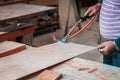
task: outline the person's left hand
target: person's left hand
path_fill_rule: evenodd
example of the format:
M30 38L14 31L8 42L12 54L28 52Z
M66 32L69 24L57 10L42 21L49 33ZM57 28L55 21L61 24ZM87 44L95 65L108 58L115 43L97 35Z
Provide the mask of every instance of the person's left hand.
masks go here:
M116 48L115 47L114 41L108 41L103 43L99 45L98 46L98 50L104 55L108 55L113 52Z

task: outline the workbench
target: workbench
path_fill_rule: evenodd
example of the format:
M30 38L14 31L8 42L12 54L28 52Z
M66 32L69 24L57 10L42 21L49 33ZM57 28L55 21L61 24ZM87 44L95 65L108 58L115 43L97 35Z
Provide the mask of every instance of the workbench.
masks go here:
M59 80L120 80L120 68L118 67L116 67L100 63L93 61L83 59L79 58L75 57L77 58L74 58L63 63L56 66L51 69L56 72L62 73L62 78ZM91 68L91 72L90 70Z
M19 21L20 19L24 20L22 19L29 19L36 16L40 16L40 12L41 13L45 11L54 10L55 8L55 7L41 6L29 4L17 3L19 4L14 4L3 6L0 7L0 14L1 18L0 16L0 22L4 22L2 21L6 22L5 21L15 20Z
M29 19L30 21L30 18L41 16L39 15L46 11L54 10L55 8L56 7L41 6L29 4L18 3L16 4L7 5L3 6L0 6L0 23L3 24L9 23L14 22L12 23L17 22L22 22L23 19L24 21L24 19L28 21ZM31 45L33 41L32 42L33 36L33 31L35 31L35 28L32 27L34 26L27 28L23 30L19 30L12 32L6 32L8 33L4 32L6 33L2 32L0 34L0 41L2 41L6 39L7 39L11 38L10 39L14 37L14 41L16 37L23 36L23 43L28 44L26 45ZM35 24L34 27L36 27Z

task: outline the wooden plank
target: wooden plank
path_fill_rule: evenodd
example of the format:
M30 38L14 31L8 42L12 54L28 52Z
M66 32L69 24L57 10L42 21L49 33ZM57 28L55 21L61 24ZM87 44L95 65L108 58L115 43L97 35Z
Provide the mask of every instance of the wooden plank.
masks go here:
M60 80L61 76L62 77L61 73L50 70L46 70L44 71L37 76L35 80Z
M77 44L72 43L68 43L64 44L65 43L56 43L48 45L38 48L35 48L27 50L22 51L16 54L2 58L0 58L0 79L3 80L15 80L19 78L21 78L30 74L46 68L54 65L69 59L81 54L85 53L86 52L97 48L95 47L89 46Z
M10 41L3 41L5 42L0 42L0 58L3 57L13 54L15 54L15 53L23 50L26 49L26 45L24 44L19 43Z

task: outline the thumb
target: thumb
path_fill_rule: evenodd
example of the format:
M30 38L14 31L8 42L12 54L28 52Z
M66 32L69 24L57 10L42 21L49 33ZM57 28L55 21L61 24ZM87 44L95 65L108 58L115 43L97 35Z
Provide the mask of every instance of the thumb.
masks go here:
M106 48L105 47L105 45L104 44L100 44L99 46L98 44L98 49Z

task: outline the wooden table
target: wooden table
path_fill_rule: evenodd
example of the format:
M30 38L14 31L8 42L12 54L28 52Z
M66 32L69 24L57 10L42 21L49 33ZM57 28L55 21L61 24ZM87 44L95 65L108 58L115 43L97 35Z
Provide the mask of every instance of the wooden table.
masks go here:
M120 69L119 67L115 67L113 66L107 65L93 61L83 59L75 57L75 58L69 60L53 67L49 68L49 70L44 70L43 72L39 72L41 73L36 77L32 79L29 80L53 80L53 79L56 80L120 80ZM58 77L58 79L54 79L57 77ZM24 80L28 80L30 79L26 79ZM54 74L54 77L53 76Z
M77 58L74 58L61 64L56 66L51 69L54 71L56 71L62 73L62 79L59 80L120 80L120 68L118 67L111 66L100 63L93 61L83 59L79 58L75 57ZM93 71L90 72L90 68L92 70L93 68ZM94 68L97 68L95 71Z
M7 22L12 21L10 22L15 21L19 21L17 22L24 20L24 19L28 19L28 20L33 17L40 16L41 13L47 11L53 10L56 8L54 7L41 6L28 4L18 3L19 4L14 4L2 6L0 6L0 23L6 24ZM28 28L27 28L23 30L19 30L12 32L7 33L1 32L0 35L0 41L2 41L6 39L12 39L13 37L15 38L21 36L25 37L24 38L24 43L30 45L31 45L33 36L31 35L33 35L32 32L34 31L33 26Z
M51 10L54 10L55 8L55 7L41 6L29 4L17 3L19 4L14 4L3 6L0 7L0 14L1 18L0 16L0 22L5 21L11 20L16 19L14 20L26 19L31 18L36 16L40 16L40 13Z

